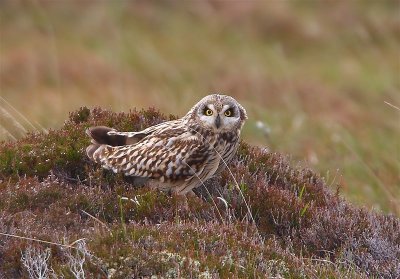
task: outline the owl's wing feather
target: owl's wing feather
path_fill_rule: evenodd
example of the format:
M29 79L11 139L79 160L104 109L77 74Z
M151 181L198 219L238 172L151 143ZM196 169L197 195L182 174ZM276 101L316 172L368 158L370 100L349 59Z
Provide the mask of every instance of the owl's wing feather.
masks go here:
M210 153L210 147L198 137L186 131L182 128L169 129L162 132L149 135L136 144L123 146L117 146L101 145L93 154L93 160L101 163L104 168L111 169L115 172L122 172L127 175L157 179L161 181L175 181L185 179L191 177L204 168L204 165Z
M147 128L141 131L133 132L122 132L114 130L110 130L107 134L110 136L119 136L124 137L128 140L126 140L127 144L132 144L136 143L141 140L145 137L154 134L162 133L165 129L171 129L169 128L176 126L179 122L176 120L172 120L174 121L169 121L161 123L158 124Z
M178 121L174 120L174 121L165 122L152 126L141 131L133 132L121 132L109 127L103 126L92 127L86 130L86 133L92 138L91 142L94 144L105 144L113 146L120 146L134 144L138 142L144 138L154 133L159 133L167 128L174 127Z

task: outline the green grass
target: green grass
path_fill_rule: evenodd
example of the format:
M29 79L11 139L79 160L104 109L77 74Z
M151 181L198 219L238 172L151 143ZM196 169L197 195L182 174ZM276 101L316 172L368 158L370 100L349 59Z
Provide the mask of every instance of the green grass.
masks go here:
M1 139L20 138L24 133L18 123L28 130L60 127L70 112L83 105L109 107L117 111L154 106L169 114L182 115L203 95L217 91L234 96L247 108L250 118L245 128L243 137L249 142L267 147L273 151L282 152L322 173L337 174L333 187L339 184L343 192L352 202L399 215L400 183L399 142L399 111L388 106L384 101L400 106L399 91L400 87L398 53L400 42L397 1L337 1L326 3L319 1L262 1L226 3L211 1L181 4L173 3L156 4L122 1L87 3L85 10L76 2L9 1L1 4L0 19L0 95L31 121L31 126L2 100L0 106L12 116L1 113ZM272 128L268 140L254 125L259 119Z

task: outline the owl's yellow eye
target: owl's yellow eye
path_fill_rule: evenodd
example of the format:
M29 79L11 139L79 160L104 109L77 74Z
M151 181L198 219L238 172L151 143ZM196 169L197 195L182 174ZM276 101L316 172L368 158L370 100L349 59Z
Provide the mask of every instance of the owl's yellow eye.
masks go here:
M206 109L205 111L205 115L208 116L209 116L213 115L213 111L210 109Z
M231 117L232 115L232 111L233 110L229 109L225 111L224 115L227 117Z

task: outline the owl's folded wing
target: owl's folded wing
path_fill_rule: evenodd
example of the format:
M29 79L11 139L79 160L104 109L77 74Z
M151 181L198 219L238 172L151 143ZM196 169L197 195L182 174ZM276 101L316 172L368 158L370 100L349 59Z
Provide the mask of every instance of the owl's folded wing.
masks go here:
M188 133L180 133L176 131L175 136L169 132L168 134L150 135L146 137L137 144L121 146L98 145L95 150L91 152L93 160L100 163L105 168L131 176L144 177L156 179L160 180L161 182L183 180L193 176L202 171L210 155L210 147L200 139Z
M177 122L176 120L172 121L165 122L152 126L141 131L133 132L121 132L109 127L103 126L92 127L86 130L86 133L92 138L91 142L94 144L105 144L113 146L119 146L135 144L147 136L154 134L158 134L164 132L165 128L169 128L173 127Z

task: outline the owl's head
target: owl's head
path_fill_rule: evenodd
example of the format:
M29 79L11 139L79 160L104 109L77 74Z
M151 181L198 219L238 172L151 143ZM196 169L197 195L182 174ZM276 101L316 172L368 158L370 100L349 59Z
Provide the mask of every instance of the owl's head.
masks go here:
M213 94L205 97L201 100L191 109L187 115L190 119L205 128L214 130L216 132L226 132L241 129L244 123L247 118L247 114L245 110L234 98L225 95Z

